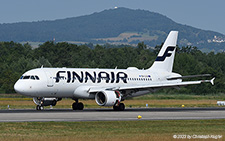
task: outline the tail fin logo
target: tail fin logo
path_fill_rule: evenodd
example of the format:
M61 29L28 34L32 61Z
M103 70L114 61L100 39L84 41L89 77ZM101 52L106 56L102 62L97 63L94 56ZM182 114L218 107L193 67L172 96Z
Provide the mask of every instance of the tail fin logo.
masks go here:
M155 61L163 61L167 58L165 57L169 57L173 54L168 51L174 51L175 47L176 46L168 46L166 50L163 55L164 56L158 56Z

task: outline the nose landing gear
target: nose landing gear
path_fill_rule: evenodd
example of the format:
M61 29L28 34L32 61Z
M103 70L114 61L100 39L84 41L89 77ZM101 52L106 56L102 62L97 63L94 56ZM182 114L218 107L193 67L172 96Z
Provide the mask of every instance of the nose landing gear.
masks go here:
M37 105L36 108L36 110L43 110L45 108L43 106Z

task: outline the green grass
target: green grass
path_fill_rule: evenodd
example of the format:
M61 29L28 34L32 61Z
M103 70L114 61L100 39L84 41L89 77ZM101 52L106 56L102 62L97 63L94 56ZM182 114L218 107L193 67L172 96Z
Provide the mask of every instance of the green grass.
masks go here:
M225 94L220 94L212 95L214 94L204 95L206 96L202 95L180 94L173 94L153 93L155 94L151 94L138 97L131 98L124 101L126 107L130 107L134 108L141 107L146 107L146 104L148 104L148 107L155 107L159 108L170 107L181 107L181 105L185 105L185 107L222 107L217 105L217 101L225 100ZM8 109L8 104L10 107L10 109L35 109L36 105L33 103L33 99L28 97L23 96L18 94L0 94L0 109ZM56 106L52 108L71 108L71 106L74 101L68 98L58 102ZM91 100L81 99L79 100L84 103L85 108L112 108L110 107L101 107L96 104L95 100ZM46 109L50 108L50 106L47 106Z
M18 94L0 94L0 98L28 98L28 97Z
M193 94L173 94L157 93L152 93L154 94L150 94L138 97L133 98L133 99L140 100L167 100L171 99L178 100L225 100L225 94L221 93L215 94L199 95Z
M82 122L30 122L8 123L0 123L0 140L63 140L172 140L174 135L223 135L222 139L225 139L225 119L221 119L217 120L171 120L149 121L140 120L134 121L104 121Z
M192 99L199 100L225 100L225 95L224 93L212 94L203 95L191 94L186 94L172 93L168 94L164 93L151 93L146 95L133 98L129 98L129 99L144 100L158 100L167 99L184 100L188 100ZM0 101L2 97L3 98L10 98L17 99L22 98L33 99L29 97L28 97L18 94L0 94Z

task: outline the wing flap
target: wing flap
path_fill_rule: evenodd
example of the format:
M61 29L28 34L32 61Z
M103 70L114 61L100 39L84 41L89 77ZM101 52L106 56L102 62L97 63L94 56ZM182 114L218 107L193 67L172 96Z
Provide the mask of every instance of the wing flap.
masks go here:
M203 74L199 75L192 75L186 76L174 77L170 77L166 79L168 80L172 80L181 79L190 78L203 77L207 77L212 75L210 74Z
M203 82L201 81L187 81L189 82L185 82L169 83L160 83L156 84L158 83L146 85L134 86L136 87L132 86L123 86L119 88L119 90L134 89L143 89L154 88L158 88L163 87L161 88L166 87L174 87L181 86L190 85L199 84Z

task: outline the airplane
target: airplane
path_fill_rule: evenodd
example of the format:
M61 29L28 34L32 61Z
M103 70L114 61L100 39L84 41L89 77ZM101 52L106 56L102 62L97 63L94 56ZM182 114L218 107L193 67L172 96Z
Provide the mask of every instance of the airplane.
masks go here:
M80 99L95 99L96 103L101 106L112 106L115 111L124 111L125 105L121 102L128 98L139 96L151 93L163 88L178 88L182 86L198 84L205 82L210 82L213 86L215 77L210 80L183 81L182 78L205 76L211 76L207 74L190 76L183 76L177 73L172 72L178 36L178 31L171 31L165 41L156 59L151 67L145 70L134 67L129 67L126 69L115 69L81 68L45 68L43 67L30 70L24 73L19 80L15 83L14 88L17 93L27 96L32 97L35 104L37 110L42 110L44 106L48 106L50 105L54 106L63 98L70 98L76 101L72 105L72 110L83 110L84 106L83 103L78 101Z

